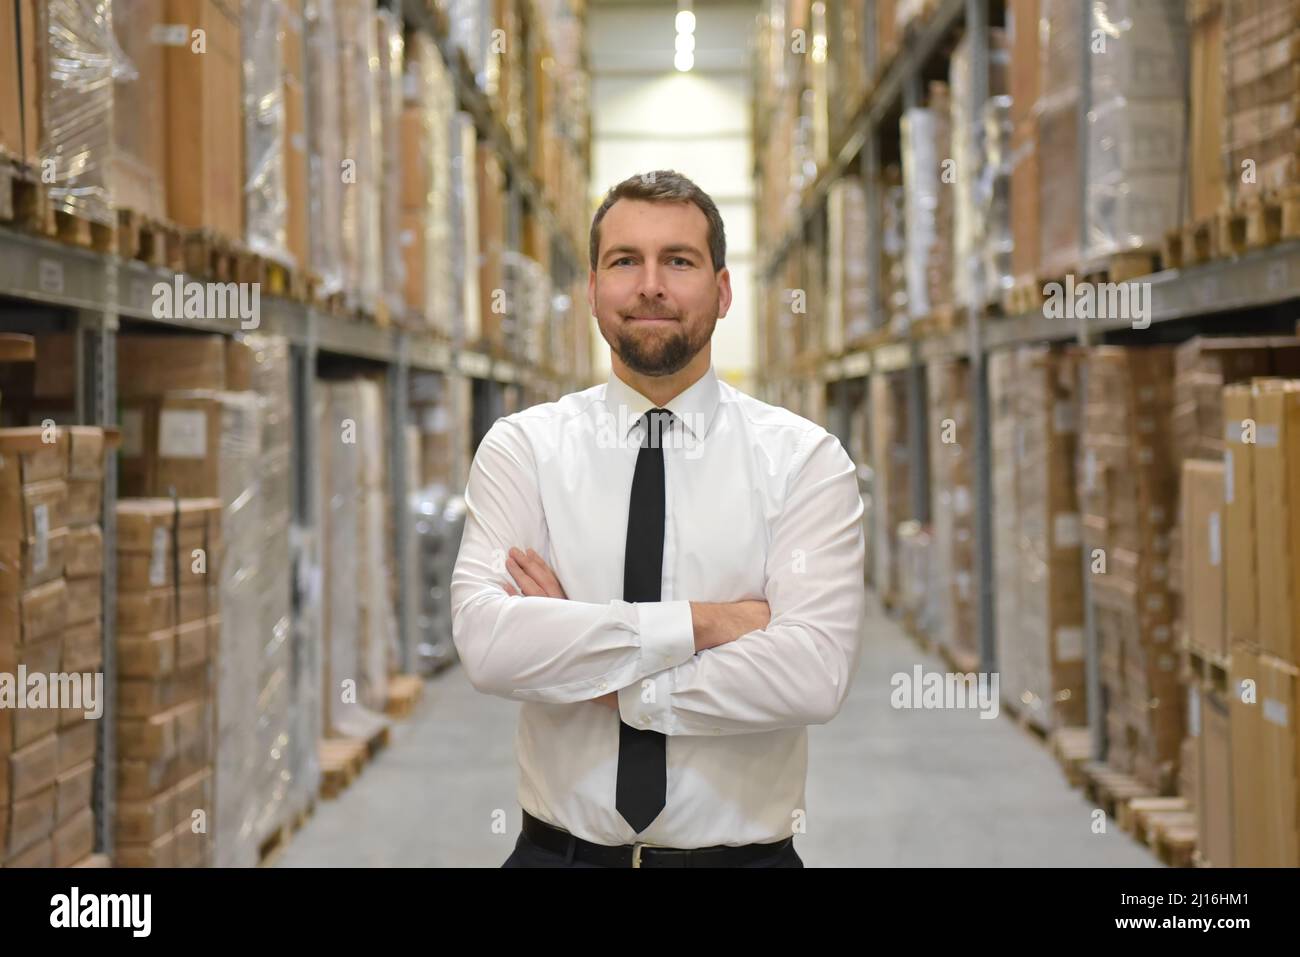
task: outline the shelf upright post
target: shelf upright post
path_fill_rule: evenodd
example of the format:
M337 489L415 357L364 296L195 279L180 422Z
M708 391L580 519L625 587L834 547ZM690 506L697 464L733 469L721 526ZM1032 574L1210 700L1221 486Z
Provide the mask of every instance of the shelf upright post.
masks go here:
M410 528L411 521L410 494L407 479L408 458L406 438L409 404L409 338L404 331L397 336L397 356L387 365L386 386L388 409L390 487L394 512L394 543L397 583L396 621L399 653L402 670L406 673L414 673L416 663L413 620L415 590Z
M926 392L926 374L918 341L908 328L909 357L907 368L908 432L912 517L923 524L930 522L930 473ZM921 66L914 48L907 48L900 54L908 59L902 85L903 111L919 107L922 101Z
M992 514L993 509L989 395L985 344L983 338L984 309L979 303L981 299L978 261L973 258L957 268L968 270L969 288L975 290L974 299L967 309L967 325L969 342L971 421L974 432L970 443L973 450L972 472L975 499L974 520L974 540L977 581L977 633L981 671L991 674L997 670L993 533ZM968 136L972 148L967 155L983 158L983 126L980 118L989 96L989 45L988 0L966 0L966 28L970 46L971 72L967 111L971 127L968 131L953 130L955 136Z
M96 732L96 761L93 782L92 805L96 821L95 851L106 854L114 845L113 827L116 814L116 711L117 705L116 618L116 553L117 451L106 447L100 520L103 546L101 581L101 632L103 688L102 711ZM117 387L118 271L115 257L105 257L102 309L75 312L76 418L79 423L108 428L116 425Z

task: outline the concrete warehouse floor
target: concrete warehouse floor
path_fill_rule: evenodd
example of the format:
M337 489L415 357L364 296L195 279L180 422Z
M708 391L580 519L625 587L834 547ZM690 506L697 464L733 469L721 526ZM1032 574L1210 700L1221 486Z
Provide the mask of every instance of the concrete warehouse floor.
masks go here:
M920 662L926 670L944 670L940 660L923 658L914 642L873 605L858 674L842 711L832 724L810 728L807 832L796 836L796 847L807 866L1160 866L1154 856L1107 820L1107 834L1092 834L1089 804L1080 792L1071 790L1046 747L1002 712L997 720L981 720L976 711L897 711L889 706L891 676ZM394 726L391 744L337 800L318 802L316 813L279 858L277 866L499 866L510 854L519 830L513 743L517 704L476 693L457 667L431 681L415 714ZM505 810L506 834L492 833L492 812Z

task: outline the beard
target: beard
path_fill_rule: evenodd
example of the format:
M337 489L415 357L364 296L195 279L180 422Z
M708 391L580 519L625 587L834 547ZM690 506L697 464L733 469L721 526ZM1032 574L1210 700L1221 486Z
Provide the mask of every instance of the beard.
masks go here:
M682 324L670 330L639 329L634 325L623 323L613 338L605 336L611 348L627 367L638 374L650 376L665 376L674 374L684 368L704 347L710 340L717 321L715 307L713 320L698 323L692 327Z

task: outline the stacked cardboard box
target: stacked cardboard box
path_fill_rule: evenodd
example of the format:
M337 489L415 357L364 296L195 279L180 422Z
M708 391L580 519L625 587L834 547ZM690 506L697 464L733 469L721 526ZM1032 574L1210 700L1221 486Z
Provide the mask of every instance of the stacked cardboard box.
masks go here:
M319 294L326 298L344 289L343 238L339 225L342 221L345 185L341 173L345 157L342 136L342 108L339 75L339 25L333 0L303 3L305 40L304 87L306 101L311 104L311 119L305 124L308 165L308 210L309 256L312 272L319 277Z
M947 274L950 278L950 258L942 255L945 249L943 226L947 224L942 213L949 192L940 179L942 170L941 159L946 156L948 113L944 84L932 84L932 108L917 107L905 111L901 126L905 240L904 261L907 297L907 315L913 320L924 318L939 304L932 296L943 296L945 284L942 280L940 261L949 267Z
M166 99L162 92L164 81L164 47L154 39L157 32L166 22L166 0L121 0L113 6L113 34L133 76L122 70L113 86L113 125L112 192L114 204L152 217L163 218L167 215L167 182Z
M506 193L504 171L492 145L483 142L476 148L476 164L478 215L477 281L479 288L480 319L479 328L481 339L467 343L495 355L503 355L514 333L505 298L505 287L502 258L505 251L505 211Z
M476 343L480 336L480 290L476 270L480 248L478 233L479 203L477 193L477 140L472 116L458 111L451 121L452 223L451 237L453 272L458 287L452 330L453 340L460 343Z
M67 590L67 612L59 670L62 674L82 676L83 685L102 672L103 542L101 523L103 500L105 437L102 428L74 426L62 430L67 446L67 506L64 514L67 530L64 571ZM90 792L94 771L94 756L100 721L87 718L87 709L65 708L61 717L61 763L54 839L54 866L62 866L88 856L93 849L93 821Z
M282 0L242 3L240 29L244 70L243 84L244 162L249 174L243 178L242 189L245 208L246 238L249 247L258 254L282 261L288 261L288 206L286 202L286 113L284 71L281 60L284 47L281 35L285 20Z
M1026 678L1025 686L1007 690L1039 727L1053 728L1086 724L1083 625L1083 572L1081 532L1075 474L1079 411L1078 355L1045 347L1025 347L1019 357L1019 376L1016 394L1020 440L1017 452L1020 562L1018 600L1020 635L1017 649Z
M205 866L211 863L213 800L213 758L211 661L218 652L221 619L211 582L221 552L220 503L210 499L120 499L116 505L118 585L117 661L117 753L116 864L127 867Z
M308 182L309 174L305 81L303 0L284 0L281 6L283 19L280 32L285 125L283 142L286 198L286 242L289 255L300 269L310 271L313 267L310 256L309 204Z
M827 354L837 354L848 343L859 341L870 331L870 290L868 284L866 239L868 226L865 189L858 178L850 176L838 180L831 185L827 201L828 246L825 344Z
M380 292L385 311L391 317L398 318L404 315L405 266L401 246L401 198L402 190L400 132L403 107L404 41L400 19L392 10L381 8L374 13L378 67L376 74L377 138L377 161L379 168L377 187L379 244Z
M881 234L880 249L880 273L881 277L880 306L883 310L883 321L886 327L896 332L905 331L910 313L909 305L906 260L905 198L900 167L891 164L883 172L879 190ZM874 331L879 318L872 315L870 331Z
M1017 285L1035 284L1037 280L1040 249L1039 228L1039 179L1036 123L1034 110L1039 94L1039 0L1012 0L1009 6L1009 29L1013 68L1009 72L1012 136L1009 159L1010 172L1012 248L1012 274Z
M343 289L350 306L375 315L381 292L381 196L382 158L376 134L379 129L379 58L372 6L364 0L335 0L338 34L335 75L340 88L343 183L341 215Z
M850 3L830 6L828 13L830 21L827 32L828 45L827 58L830 69L828 95L831 110L830 133L832 143L841 142L853 117L848 114L860 100L866 88L867 78L867 64L865 54L867 43L866 31L871 28L871 18L865 5Z
M1300 616L1296 609L1300 563L1300 468L1296 466L1300 439L1300 381L1257 378L1248 384L1229 385L1223 392L1228 446L1224 461L1226 532L1225 576L1231 683L1228 688L1231 709L1234 863L1243 866L1297 866L1297 798L1295 788L1297 745L1295 722L1297 661L1300 657Z
M61 731L61 712L46 697L33 699L29 682L17 680L22 674L53 676L60 671L67 614L67 590L64 575L66 558L67 438L54 429L0 429L0 549L5 554L0 570L0 673L11 683L0 716L0 850L7 866L53 866L60 777L94 756L94 724L87 722L74 733Z
M969 366L965 361L933 362L928 368L931 450L930 456L933 559L933 579L930 586L937 592L940 609L937 638L959 661L965 660L973 664L978 660L974 566L974 511L972 505L971 454L974 424L971 420Z
M1007 700L1015 700L1016 689L1029 688L1032 682L1020 646L1024 637L1020 608L1020 550L1019 461L1021 446L1018 400L1020 358L1017 350L991 353L988 362L991 462L993 554L995 581L996 658Z
M1081 93L1081 56L1082 8L1071 0L1040 0L1039 37L1040 41L1038 97L1035 108L1038 180L1039 246L1038 264L1041 274L1051 277L1063 275L1077 268L1080 256L1080 209L1077 200L1081 173L1078 113Z
M1186 9L1189 34L1189 126L1188 171L1189 213L1192 222L1202 222L1215 215L1224 204L1227 178L1224 173L1223 139L1225 116L1225 94L1223 68L1225 29L1223 0L1191 0Z
M1167 436L1173 401L1173 353L1169 348L1097 347L1087 354L1082 463L1079 485L1084 545L1090 557L1090 570L1104 559L1105 573L1093 573L1091 595L1099 642L1109 764L1162 792L1171 791L1177 778L1177 759L1183 735L1184 703L1178 674L1169 580L1170 533L1176 519L1177 474Z
M908 424L905 380L901 375L882 375L871 377L871 427L872 461L875 465L873 492L878 533L875 538L876 591L888 601L897 601L900 579L897 528L912 515L908 442Z
M1300 35L1300 8L1290 0L1224 0L1225 125L1222 133L1228 199L1238 207L1296 183L1300 151L1294 103L1300 92L1298 39Z

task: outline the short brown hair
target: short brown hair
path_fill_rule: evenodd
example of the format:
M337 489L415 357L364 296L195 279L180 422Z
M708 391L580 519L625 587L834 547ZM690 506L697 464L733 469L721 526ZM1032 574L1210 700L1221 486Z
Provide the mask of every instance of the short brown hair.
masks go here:
M590 267L594 271L597 265L601 223L608 210L619 198L652 202L689 202L697 206L704 214L708 223L708 247L715 273L725 266L725 233L722 219L713 200L690 179L674 170L656 170L648 173L633 175L610 189L594 216L590 230L589 245Z

